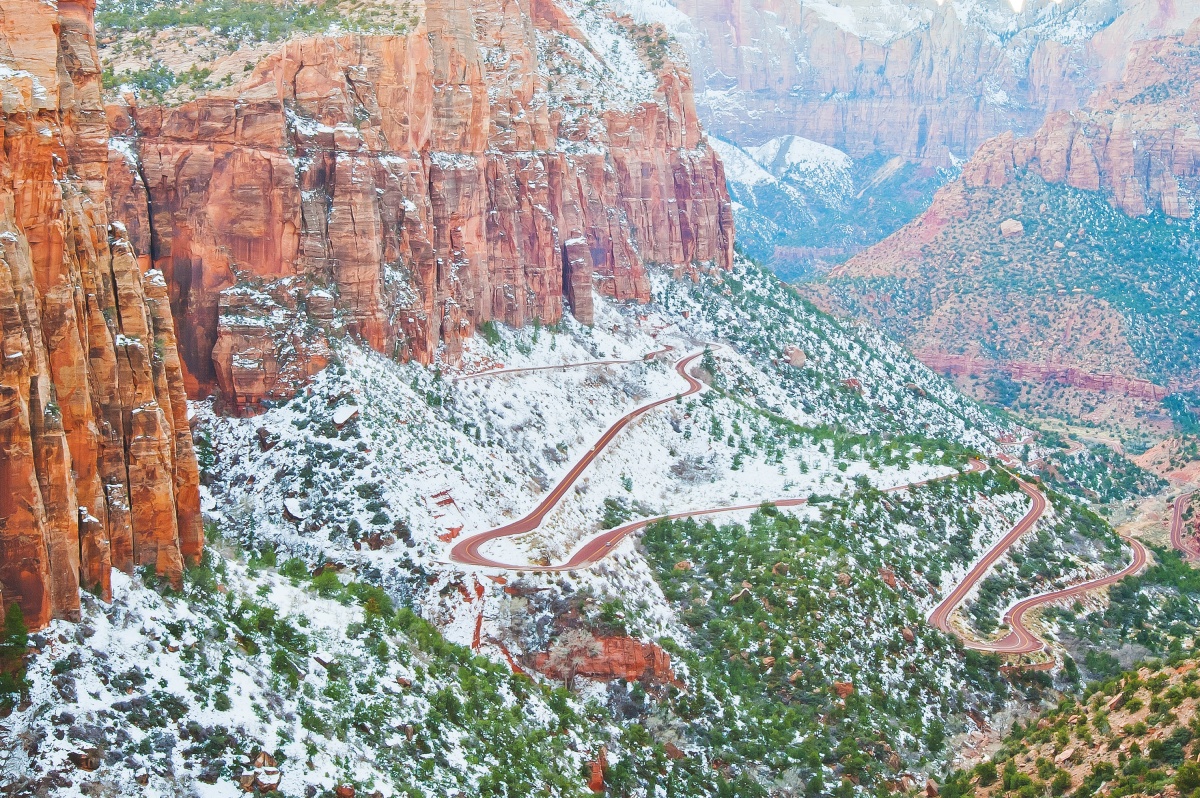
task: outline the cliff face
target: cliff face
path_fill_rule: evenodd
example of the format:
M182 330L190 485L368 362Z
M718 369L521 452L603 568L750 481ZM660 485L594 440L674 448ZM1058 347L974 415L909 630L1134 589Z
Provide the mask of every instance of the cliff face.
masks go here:
M549 1L429 4L407 33L293 40L259 64L240 85L175 108L103 103L91 4L1 0L0 13L0 94L5 124L0 174L0 319L4 357L0 373L0 596L19 600L32 626L77 614L79 587L108 594L110 569L149 565L175 581L202 547L196 460L187 419L186 394L216 391L235 410L288 394L327 361L331 337L349 334L398 359L454 360L474 328L485 321L554 323L568 309L590 322L593 291L636 303L650 298L646 265L729 267L732 259L732 217L720 160L700 134L688 74L666 58L657 32L589 7L567 10Z
M962 170L962 179L943 188L925 214L890 238L831 272L832 277L917 276L926 246L968 218L973 197L997 193L1031 174L1051 184L1102 193L1110 204L1130 217L1158 213L1177 219L1192 219L1200 186L1200 115L1196 111L1200 88L1194 77L1200 65L1200 20L1183 35L1145 41L1134 48L1122 79L1102 87L1082 111L1052 113L1032 137L1018 138L1008 131L984 143ZM1019 216L1020 207L1011 207L1008 212Z
M1200 68L1200 22L1183 35L1142 42L1132 52L1124 79L1102 88L1083 111L1053 113L1033 137L1020 139L1006 133L987 142L963 170L963 183L972 188L999 188L1023 172L1035 173L1050 183L1063 183L1078 189L1103 192L1113 205L1132 217L1157 211L1178 219L1190 219L1195 212L1195 198L1200 190L1200 116L1194 111L1200 98L1200 84L1195 80Z
M730 266L734 228L721 163L700 132L687 73L654 57L631 34L630 23L584 7L568 12L550 0L430 3L409 34L292 40L235 88L174 108L112 106L109 120L123 147L114 151L113 215L128 219L135 252L167 276L191 392L205 394L215 389L236 410L291 393L304 376L325 363L328 336L348 332L397 359L454 360L475 326L492 319L515 325L558 321L566 308L590 323L593 289L620 300L645 301L650 297L645 264Z
M58 7L33 0L1 0L0 5L0 97L4 124L0 165L0 593L6 602L20 601L26 621L36 629L55 617L78 617L80 587L108 596L111 569L147 565L177 581L185 562L198 556L202 546L196 466L166 284L158 272L142 273L121 224L111 223L103 201L107 188L108 140L89 3L63 2Z
M1030 0L1024 13L1014 14L1006 0L838 0L828 3L783 3L772 0L673 0L673 19L688 47L698 85L700 112L709 131L742 144L756 144L778 135L795 134L840 148L856 158L883 152L941 167L971 155L981 142L1003 131L1033 132L1048 112L1078 108L1098 84L1118 78L1131 42L1185 28L1200 9L1185 0L1067 0L1059 4ZM635 15L664 19L663 4L623 0Z

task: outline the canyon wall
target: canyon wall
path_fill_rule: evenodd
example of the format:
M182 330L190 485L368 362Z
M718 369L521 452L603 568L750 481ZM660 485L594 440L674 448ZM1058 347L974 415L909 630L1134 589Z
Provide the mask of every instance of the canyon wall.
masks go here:
M166 275L190 394L217 392L225 408L247 412L265 401L289 396L304 377L327 362L330 337L347 333L398 359L455 361L467 336L483 321L556 323L568 307L581 321L591 322L593 290L622 301L648 301L647 263L727 268L732 262L733 223L721 162L700 133L688 72L648 51L633 33L632 22L586 6L568 11L549 0L459 2L429 2L410 32L392 35L353 35L292 40L256 67L241 84L174 108L113 104L108 113L114 135L112 214L127 221L136 256Z
M5 602L19 601L27 623L37 629L53 618L78 618L80 588L109 596L111 567L149 566L178 584L185 563L198 557L203 544L195 454L188 425L185 391L166 283L161 272L141 270L123 225L111 221L104 203L108 180L108 138L90 3L0 0L0 109L4 121L0 171L0 594Z
M1087 391L1106 393L1116 393L1157 403L1171 393L1171 389L1146 380L1113 373L1092 373L1074 366L1057 366L1052 364L1009 360L1000 363L967 355L949 353L935 350L918 350L914 354L933 371L954 376L975 376L998 372L1018 381L1037 382L1051 382Z
M184 565L202 553L197 468L188 422L187 395L217 394L224 408L244 412L290 394L332 356L331 340L349 335L398 360L455 361L472 330L486 321L556 323L568 310L590 324L594 291L621 301L646 302L651 294L646 267L729 268L733 257L733 223L721 162L700 131L688 72L661 47L662 31L590 6L572 8L544 0L429 3L397 34L291 38L237 84L174 107L102 99L91 2L0 0L0 95L5 123L0 177L0 452L0 597L19 601L31 626L78 616L80 587L108 597L111 567L149 566L178 584Z
M1036 130L1047 113L1078 108L1098 85L1119 77L1129 46L1135 41L1184 29L1200 10L1191 0L1067 0L1057 3L1030 0L1023 14L1014 14L1006 0L844 0L810 3L767 0L622 0L638 18L669 20L687 46L696 78L701 115L709 132L747 146L792 133L834 146L857 158L883 153L942 167L971 155L981 142L1008 129L1024 135Z
M1078 189L1104 192L1111 204L1133 217L1157 211L1178 219L1191 219L1200 187L1200 115L1194 110L1200 101L1200 21L1180 37L1167 37L1139 43L1131 52L1123 79L1103 87L1082 111L1052 113L1033 137L1021 138L1006 133L986 142L963 169L963 182L970 188L1000 188L1025 170L1053 183L1063 183Z
M995 193L1026 175L1035 175L1046 182L1104 194L1109 203L1129 216L1143 216L1156 211L1176 219L1191 219L1196 211L1196 198L1200 193L1200 116L1195 109L1200 101L1200 84L1194 79L1200 66L1200 24L1197 20L1184 34L1144 41L1132 48L1122 78L1101 87L1082 110L1050 114L1036 134L1021 138L1008 131L985 142L962 169L962 178L939 191L927 212L894 235L830 272L831 277L919 276L926 248L935 238L968 219L971 198Z

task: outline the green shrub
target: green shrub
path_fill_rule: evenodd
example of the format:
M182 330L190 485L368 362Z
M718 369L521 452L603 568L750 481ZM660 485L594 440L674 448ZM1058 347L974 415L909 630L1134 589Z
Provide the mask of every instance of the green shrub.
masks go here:
M279 568L279 573L292 579L306 579L309 575L308 569L304 561L299 558L293 557L284 561Z
M28 646L28 633L20 604L13 602L6 610L3 628L0 632L0 707L11 706L15 701L15 697L25 693L29 688L25 675L25 656Z
M166 0L155 3L144 0L107 3L98 8L95 16L98 29L108 32L123 31L158 31L173 27L200 26L222 36L264 41L274 41L295 33L322 31L341 18L332 2L277 4L260 0Z
M343 591L343 586L336 572L332 570L322 570L322 572L313 578L313 586L321 597L326 598L334 598L340 596Z
M482 323L479 328L481 334L489 345L494 346L498 346L502 340L499 332L494 322L489 320Z
M998 772L996 766L992 761L983 762L976 766L975 771L980 786L989 786L997 781L998 777Z
M1200 763L1189 761L1180 766L1175 777L1175 784L1181 794L1188 795L1200 788Z

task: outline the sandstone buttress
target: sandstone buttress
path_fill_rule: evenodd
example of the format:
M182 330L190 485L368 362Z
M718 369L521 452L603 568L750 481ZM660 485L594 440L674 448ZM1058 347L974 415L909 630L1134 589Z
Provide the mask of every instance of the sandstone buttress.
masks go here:
M0 588L5 601L20 600L27 623L38 628L53 618L78 617L80 587L108 596L111 566L128 571L143 564L177 582L185 563L198 557L203 546L196 463L163 275L140 269L122 225L111 222L104 203L107 188L108 142L90 4L5 0L0 3L0 87L4 126L0 171Z

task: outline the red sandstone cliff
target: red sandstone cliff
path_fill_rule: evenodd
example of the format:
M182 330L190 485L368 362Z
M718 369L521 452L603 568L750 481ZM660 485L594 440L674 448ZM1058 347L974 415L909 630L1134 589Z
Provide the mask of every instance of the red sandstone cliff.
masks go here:
M176 108L112 106L108 115L124 149L114 150L112 214L128 221L134 246L168 281L191 392L218 392L235 409L292 393L297 382L324 362L329 336L347 333L398 359L454 360L477 324L494 319L513 325L560 319L566 306L582 321L591 322L593 292L638 303L650 298L645 264L730 266L734 228L721 163L700 133L687 72L635 50L628 23L584 6L568 12L551 0L428 3L423 17L407 35L327 37L292 41L260 64L241 85Z
M535 656L533 665L536 670L553 678L565 681L570 677L581 677L607 682L621 679L631 682L644 680L655 685L679 684L671 665L670 656L658 645L628 637L597 637L595 651L580 653L570 664L570 674L566 667L555 664L549 653L540 653Z
M4 125L0 163L0 594L7 603L19 599L27 622L36 629L55 617L77 618L80 587L108 596L111 569L147 565L177 581L187 560L198 558L202 545L197 472L166 284L158 272L142 272L121 224L111 223L104 204L108 169L108 134L101 98L90 3L62 2L58 7L34 0L0 0L0 95Z
M1200 21L1181 37L1167 37L1140 43L1133 49L1123 80L1104 86L1082 111L1053 113L1033 137L1020 139L1006 133L985 143L963 170L963 183L969 187L1001 187L1023 169L1037 174L1050 183L1066 183L1074 188L1104 192L1114 206L1135 217L1157 210L1176 218L1190 218L1195 211L1195 198L1200 188L1200 116L1194 111L1200 101Z
M1110 203L1132 217L1158 211L1176 218L1189 218L1196 212L1195 198L1200 191L1200 117L1195 110L1200 99L1200 83L1194 79L1200 66L1200 20L1181 36L1164 37L1137 44L1131 53L1122 80L1103 86L1082 111L1052 113L1033 137L1018 138L1008 131L984 143L962 169L962 179L943 188L923 215L881 243L830 272L831 277L893 275L911 277L920 271L923 247L968 214L968 196L972 191L1001 189L1023 172L1035 174L1048 182L1105 193Z

